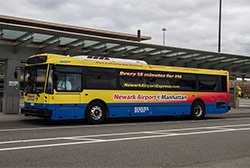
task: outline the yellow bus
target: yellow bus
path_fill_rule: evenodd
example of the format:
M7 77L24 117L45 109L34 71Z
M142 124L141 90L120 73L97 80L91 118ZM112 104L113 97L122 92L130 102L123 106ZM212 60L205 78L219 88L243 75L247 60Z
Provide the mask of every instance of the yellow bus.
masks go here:
M116 59L105 57L79 56L74 57L51 54L39 54L29 58L25 67L24 82L24 107L20 112L26 116L35 116L49 119L50 120L62 120L85 119L89 123L104 123L107 119L116 118L162 116L189 116L195 119L202 119L205 115L225 113L229 111L229 75L227 71L176 67L152 65L148 65L143 61Z

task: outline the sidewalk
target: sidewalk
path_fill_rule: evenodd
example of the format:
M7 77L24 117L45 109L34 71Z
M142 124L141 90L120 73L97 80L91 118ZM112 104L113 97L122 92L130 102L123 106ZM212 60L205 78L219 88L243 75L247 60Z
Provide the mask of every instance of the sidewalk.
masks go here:
M6 114L2 112L0 112L0 123L1 121L14 120L20 120L25 118L25 116L21 114Z
M250 106L249 108L245 107L241 107L237 108L233 108L227 113L230 114L235 113L233 114L237 113L239 114L242 113L240 114L245 113L249 113L250 115Z
M249 108L250 110L250 99L241 99L239 100L240 102L239 106L243 108Z

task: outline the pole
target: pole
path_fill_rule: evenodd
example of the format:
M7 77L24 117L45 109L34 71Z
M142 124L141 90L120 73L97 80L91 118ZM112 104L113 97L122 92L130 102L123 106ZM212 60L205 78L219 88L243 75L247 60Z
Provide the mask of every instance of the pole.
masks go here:
M138 42L141 42L141 30L138 29L137 32L137 36Z
M221 50L221 12L222 4L222 0L219 0L219 25L218 40L218 51L220 54Z
M162 29L163 33L163 45L165 45L165 36L166 28L164 28Z

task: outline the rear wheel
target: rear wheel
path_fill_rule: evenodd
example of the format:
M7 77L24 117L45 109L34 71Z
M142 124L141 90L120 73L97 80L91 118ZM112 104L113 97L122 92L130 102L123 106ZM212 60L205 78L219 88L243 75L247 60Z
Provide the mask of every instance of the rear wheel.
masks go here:
M200 101L195 101L192 106L191 111L191 115L192 119L199 120L199 119L203 119L205 115L205 109L204 104Z
M104 122L106 118L106 112L107 114L106 110L107 111L104 105L103 104L103 103L98 102L94 102L92 103L87 107L86 114L86 119L88 123L93 124L99 124Z

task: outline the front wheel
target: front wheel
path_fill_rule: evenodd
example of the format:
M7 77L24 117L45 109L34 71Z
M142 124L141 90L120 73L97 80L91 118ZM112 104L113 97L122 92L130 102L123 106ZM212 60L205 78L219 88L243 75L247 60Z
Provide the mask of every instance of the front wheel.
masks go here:
M91 124L99 124L104 122L106 117L106 109L104 105L102 103L98 102L94 102L92 103L88 106L86 112L86 116L85 114L87 122Z
M203 103L199 101L197 101L193 103L191 110L191 115L192 119L199 120L199 119L203 119L205 115L205 108Z

